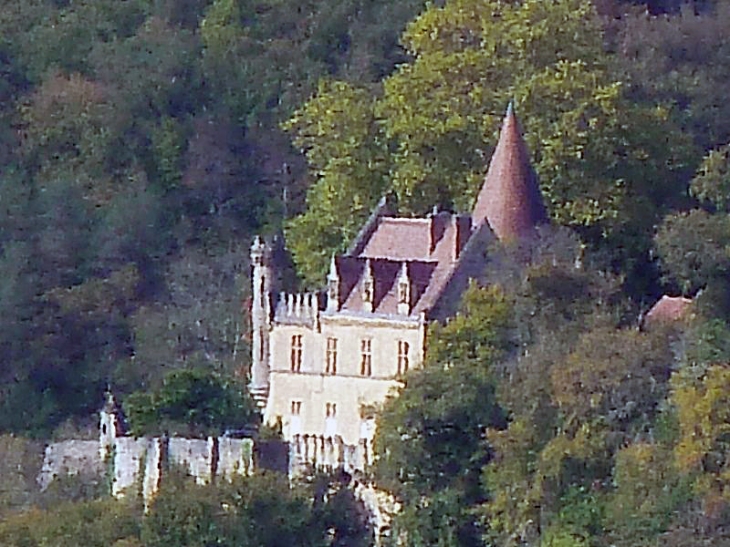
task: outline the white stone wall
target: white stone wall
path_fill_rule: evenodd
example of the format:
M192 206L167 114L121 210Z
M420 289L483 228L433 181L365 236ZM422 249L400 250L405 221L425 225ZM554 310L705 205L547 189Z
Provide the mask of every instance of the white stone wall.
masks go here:
M204 439L171 438L167 440L146 437L138 438L124 436L116 438L110 454L114 457L113 462L103 462L100 457L99 442L73 440L50 444L46 447L42 469L36 480L43 490L57 477L90 472L100 477L109 470L112 475L111 495L118 498L136 494L141 487L144 500L148 503L159 489L167 461L185 467L199 484L210 482L214 473L229 480L238 474L252 474L254 466L253 456L254 444L252 439L237 439L224 437ZM217 454L217 460L212 460Z
M37 481L41 489L45 490L56 477L82 474L96 474L101 475L103 471L103 462L100 456L98 441L69 440L50 444L45 449L43 464Z
M321 314L319 329L304 326L275 324L271 333L271 362L270 391L264 417L265 421L272 424L281 418L285 440L291 441L295 435L340 436L347 445L357 445L361 439L362 423L361 407L366 406L377 406L383 403L392 389L397 387L398 341L409 342L409 368L418 367L422 364L425 332L425 325L417 319L401 318L378 318L340 314ZM302 335L302 364L300 373L291 372L291 340L293 335ZM361 342L364 338L371 340L372 358L372 376L361 376ZM326 344L329 337L337 339L337 374L326 374ZM337 405L335 424L327 423L326 409L328 403ZM299 418L292 415L291 406L292 401L302 402Z
M163 441L159 438L148 439L146 450L144 467L142 470L144 474L142 480L142 493L145 504L149 503L159 489L162 476L164 462L163 461Z
M217 475L230 480L237 474L245 475L249 475L253 473L253 454L254 444L252 439L236 439L225 437L218 438L219 444L219 457L217 469Z
M169 462L185 467L200 485L210 482L212 475L212 444L211 440L179 438L174 437L169 439L168 450L168 454Z
M117 437L113 449L114 459L112 485L112 495L115 497L122 497L128 494L132 495L136 494L135 490L139 487L138 481L140 470L147 470L147 464L146 460L148 449L151 439L145 438L123 437Z

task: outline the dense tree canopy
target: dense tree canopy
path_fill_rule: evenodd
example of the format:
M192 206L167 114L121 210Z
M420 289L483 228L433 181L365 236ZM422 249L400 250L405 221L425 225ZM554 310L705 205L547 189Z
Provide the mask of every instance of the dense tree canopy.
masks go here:
M111 384L120 395L158 388L169 370L201 367L228 375L245 371L248 349L244 311L248 244L255 232L277 232L285 215L300 208L303 185L302 164L277 126L313 91L319 78L330 74L366 85L388 73L404 55L396 40L406 23L422 6L422 1L392 2L324 1L301 3L239 0L13 1L4 3L0 19L0 265L3 277L1 353L0 430L46 434L70 417L84 419L99 408L105 386Z
M215 375L198 369L174 371L165 377L160 388L152 393L144 392L135 392L129 395L124 406L132 434L137 436L163 433L180 436L191 435L197 436L220 435L228 429L238 430L256 424L255 412L253 402L242 388L233 382L226 381Z
M329 252L342 247L385 189L394 192L402 213L424 213L435 204L469 211L484 174L506 105L513 99L525 127L525 135L554 220L580 229L590 242L613 250L613 262L628 270L629 255L646 251L652 227L663 211L681 201L695 159L690 141L672 121L665 107L631 103L610 55L604 51L599 18L589 3L576 1L499 3L486 0L461 0L431 7L409 25L401 40L413 59L382 82L382 93L374 96L338 83L324 88L288 123L297 143L304 151L318 179L309 192L307 211L291 223L289 233L296 262L310 283L321 276ZM343 227L340 217L350 218Z
M344 249L380 197L387 192L402 214L422 214L436 204L468 211L478 189L508 101L515 103L554 223L527 245L491 248L486 287L470 288L460 314L447 324L432 327L426 367L407 374L399 397L388 400L380 418L373 479L402 503L390 537L414 545L646 546L725 545L730 537L727 450L730 331L728 188L730 4L726 0L448 1L272 0L7 0L0 16L0 431L45 436L83 429L110 384L126 403L141 432L184 422L187 433L206 434L249 419L251 408L237 383L247 364L247 246L254 233L285 230L303 282L318 287L331 252ZM369 545L370 532L344 483L317 480L294 490L279 477L251 477L229 484L195 486L181 479L167 484L145 517L137 506L96 500L101 484L71 479L40 495L35 482L41 447L16 435L0 436L0 543L13 546L82 545ZM663 292L694 298L692 308L679 323L638 327L640 313Z
M237 478L231 482L224 481L220 484L198 485L183 473L173 470L167 477L154 501L146 512L131 500L93 500L74 504L64 503L45 510L36 510L6 518L0 525L0 542L6 547L50 547L60 545L68 547L207 547L212 545L234 547L274 547L281 546L320 547L333 546L364 547L372 544L372 532L365 519L364 509L345 485L331 478L322 478L324 496L316 496L314 485L290 486L285 476L264 474Z

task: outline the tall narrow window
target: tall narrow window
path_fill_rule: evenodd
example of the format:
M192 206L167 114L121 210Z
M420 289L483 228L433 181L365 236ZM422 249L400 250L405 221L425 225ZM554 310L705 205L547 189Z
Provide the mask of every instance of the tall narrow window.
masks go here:
M302 404L301 401L292 401L291 404L291 415L294 416L299 416L301 413L301 408Z
M397 370L398 374L404 374L408 371L409 365L409 343L405 341L398 341L397 366Z
M408 304L408 298L409 286L407 281L401 281L398 285L398 304Z
M363 284L363 294L362 296L363 302L372 304L373 300L373 284L371 280L366 280Z
M328 374L335 375L337 372L337 338L327 338L326 355L326 373Z
M291 371L296 373L301 372L302 358L302 335L293 335L291 339Z
M336 417L336 403L326 403L326 417L328 418L332 418Z
M360 369L361 375L366 376L372 376L372 360L371 339L362 339L361 342L361 365Z

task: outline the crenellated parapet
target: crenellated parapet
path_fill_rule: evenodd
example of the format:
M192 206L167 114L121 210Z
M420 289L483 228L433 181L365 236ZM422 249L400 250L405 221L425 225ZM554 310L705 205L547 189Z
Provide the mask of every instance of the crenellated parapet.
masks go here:
M312 328L316 326L319 320L319 296L315 293L299 293L295 294L287 293L280 293L275 309L274 318L274 322L280 324L304 325Z

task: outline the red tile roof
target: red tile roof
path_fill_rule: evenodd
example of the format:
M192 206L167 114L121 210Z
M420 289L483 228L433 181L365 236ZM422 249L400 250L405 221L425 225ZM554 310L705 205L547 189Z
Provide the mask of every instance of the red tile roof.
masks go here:
M381 202L346 255L337 258L337 270L340 280L340 309L356 312L365 311L362 295L362 278L365 271L366 259L370 261L374 284L373 313L394 314L398 312L397 299L398 278L403 263L407 263L407 270L411 285L411 315L430 312L446 289L460 262L462 250L477 232L483 233L485 220L500 240L512 239L524 235L538 224L547 221L536 177L529 163L529 157L514 114L510 106L506 115L498 143L472 216L460 216L445 212L436 213L424 218L397 218L387 215L386 202Z
M687 314L692 303L691 299L684 297L671 297L664 294L647 313L644 318L644 325L649 326L652 324L676 322L681 319Z
M472 216L475 226L486 220L500 241L512 240L525 235L532 231L536 225L547 222L547 217L535 173L531 165L528 151L511 104L505 116L496 148L492 157L484 183L477 198Z
M374 258L387 258L395 260L424 260L430 257L430 238L431 218L403 218L381 217L377 227L359 256Z

